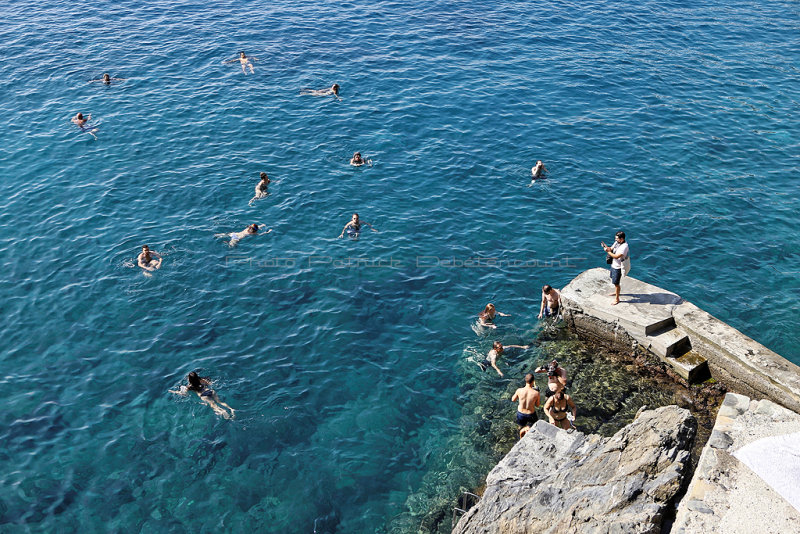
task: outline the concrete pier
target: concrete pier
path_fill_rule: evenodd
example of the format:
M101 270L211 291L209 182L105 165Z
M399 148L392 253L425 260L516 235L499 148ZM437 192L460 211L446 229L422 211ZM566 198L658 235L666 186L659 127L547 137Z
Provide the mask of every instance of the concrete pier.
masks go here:
M613 297L609 296L613 289L607 269L596 268L583 272L570 282L561 292L565 319L578 334L605 339L621 345L640 346L662 359L687 381L703 380L708 372L730 390L758 399L765 398L800 413L800 368L674 293L630 277L623 278L621 285L621 303L612 306Z

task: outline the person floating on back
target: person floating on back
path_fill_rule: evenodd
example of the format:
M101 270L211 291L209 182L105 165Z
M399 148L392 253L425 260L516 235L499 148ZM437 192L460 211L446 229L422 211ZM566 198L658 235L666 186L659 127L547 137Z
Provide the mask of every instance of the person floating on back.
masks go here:
M184 385L178 390L169 390L170 393L177 394L183 396L187 395L190 391L196 393L202 402L208 405L213 409L215 413L227 419L235 416L235 410L227 404L221 401L214 389L210 387L212 383L210 379L206 377L200 377L194 370L187 375L188 386ZM230 414L221 407L224 406L230 410Z
M250 72L254 75L254 69L252 63L254 61L258 61L258 59L254 57L247 57L244 51L241 51L239 57L223 61L224 64L234 63L239 60L242 70L245 75L247 74L246 69L249 68Z
M230 247L234 247L242 238L249 236L254 236L259 234L259 225L254 223L250 225L240 232L226 233L215 234L215 237L230 238L229 245ZM266 232L262 232L262 235L270 233L273 229L268 229Z
M481 326L496 329L497 327L494 323L495 316L498 315L504 317L508 317L511 315L497 311L493 303L488 303L485 308L478 316L478 321Z
M328 96L333 95L336 99L341 101L341 97L339 96L339 92L340 88L339 84L334 83L331 87L327 89L315 90L308 88L301 89L300 94L304 95L319 96Z

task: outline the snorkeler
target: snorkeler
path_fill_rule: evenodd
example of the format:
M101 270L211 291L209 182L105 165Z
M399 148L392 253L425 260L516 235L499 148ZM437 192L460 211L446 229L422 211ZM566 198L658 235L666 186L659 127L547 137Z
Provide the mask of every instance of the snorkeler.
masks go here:
M361 230L361 225L364 224L368 226L372 231L377 232L376 228L373 228L371 224L360 220L358 214L354 213L351 220L344 227L341 234L337 237L342 239L346 231L349 237L356 239L359 237Z
M142 245L142 251L137 258L138 266L147 271L154 271L160 268L163 260L162 256L158 253L149 249L148 245Z
M258 199L264 198L269 195L268 186L271 182L266 173L261 171L260 176L260 181L255 187L255 196L249 201L249 205L253 205L254 201Z
M254 223L250 225L246 228L240 232L226 233L215 234L215 237L230 238L229 245L231 247L236 246L239 240L245 237L250 236L254 236L259 234L259 225ZM262 234L268 234L273 230L269 228L266 232L262 232Z
M242 70L246 76L246 68L249 68L251 73L254 74L254 69L251 61L258 61L258 59L254 57L247 58L245 52L241 51L239 57L223 61L224 64L234 63L238 60L241 64Z
M94 132L98 131L98 127L88 124L91 119L91 114L85 119L82 113L77 113L77 115L70 120L78 126L82 132L89 133L96 139L98 139Z
M372 160L363 158L360 152L355 152L353 156L350 161L350 165L355 166L361 166L365 164L372 165Z
M216 413L226 419L232 418L235 414L235 410L227 404L221 401L214 389L210 387L212 381L206 377L200 377L194 370L187 375L189 386L182 385L179 390L169 390L170 393L186 396L189 391L194 391L204 403L208 404ZM225 410L220 406L224 406L230 410L230 414Z
M126 80L125 78L121 78L111 77L108 73L104 73L102 77L99 79L95 79L89 80L90 84L92 82L102 82L107 85L111 85L112 80L113 81L122 81Z
M334 83L330 88L326 89L318 90L314 90L307 88L301 90L300 94L304 95L321 96L328 96L333 95L337 99L341 101L342 100L338 93L340 88L339 84Z
M496 329L498 327L493 323L496 315L507 317L511 315L509 314L502 313L496 310L494 304L488 303L485 308L478 316L478 321L481 326L492 328Z

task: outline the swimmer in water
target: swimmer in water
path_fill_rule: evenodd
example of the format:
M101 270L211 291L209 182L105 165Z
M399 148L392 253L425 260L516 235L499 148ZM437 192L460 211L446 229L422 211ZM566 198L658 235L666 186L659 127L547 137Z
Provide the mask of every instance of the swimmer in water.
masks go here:
M361 166L365 164L372 165L372 160L363 158L360 152L355 152L353 156L350 161L350 165L355 166Z
M137 259L138 266L147 271L151 272L160 268L163 260L162 256L158 253L149 249L148 245L143 245L142 250Z
M496 329L497 327L494 323L495 316L498 315L504 317L510 316L510 314L507 314L497 311L493 303L488 303L485 308L478 316L478 321L480 325L486 327Z
M547 170L540 159L533 168L532 166L531 172L532 176L532 180L535 180L539 178L543 178L544 174Z
M269 195L268 186L271 182L266 173L261 171L260 176L260 181L255 187L255 196L248 203L252 206L255 200L264 198Z
M187 378L189 385L182 385L179 390L169 390L170 393L185 396L191 391L195 392L202 401L207 404L213 409L215 413L226 419L234 417L235 413L234 409L220 399L214 389L211 388L212 381L206 377L200 377L194 370L188 374ZM230 410L230 414L221 407L224 406Z
M341 101L341 97L339 96L339 92L340 86L334 83L329 89L315 90L310 89L306 88L301 90L301 95L324 96L328 96L333 95L336 99Z
M107 85L111 85L112 80L113 81L123 81L127 79L123 78L120 78L110 77L109 73L104 73L102 77L103 78L90 80L89 82L102 82Z
M246 53L242 51L239 56L240 57L224 61L225 64L234 63L237 61L239 61L241 65L243 73L246 75L246 68L249 68L251 73L254 74L254 69L251 61L258 61L258 59L254 57L247 58Z
M79 127L82 132L90 133L96 140L97 138L94 132L95 132L99 129L88 124L91 119L91 113L86 119L81 113L77 113L77 115L70 120Z
M245 237L250 236L254 236L259 234L259 225L254 223L250 225L242 231L238 232L228 233L224 233L216 234L215 237L226 238L230 238L229 245L231 247L236 246L239 240ZM273 230L269 228L266 232L262 232L262 234L268 234Z
M364 221L360 221L358 213L354 213L351 220L344 227L341 234L337 237L342 239L346 232L350 238L356 239L359 237L361 230L361 225L363 224L368 226L372 231L377 232L377 230L372 227L372 225Z
M500 377L504 376L503 374L497 366L497 359L504 354L505 349L508 348L528 349L530 345L504 345L498 341L495 341L492 348L487 355L483 362L475 362L484 372L490 367L494 368Z

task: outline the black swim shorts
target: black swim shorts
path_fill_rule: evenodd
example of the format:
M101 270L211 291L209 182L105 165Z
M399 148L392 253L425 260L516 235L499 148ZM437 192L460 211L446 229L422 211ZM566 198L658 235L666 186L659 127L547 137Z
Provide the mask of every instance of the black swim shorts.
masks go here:
M516 417L516 421L518 425L522 427L527 426L532 426L537 420L538 422L538 417L535 412L530 414L524 414L518 411L517 412Z

